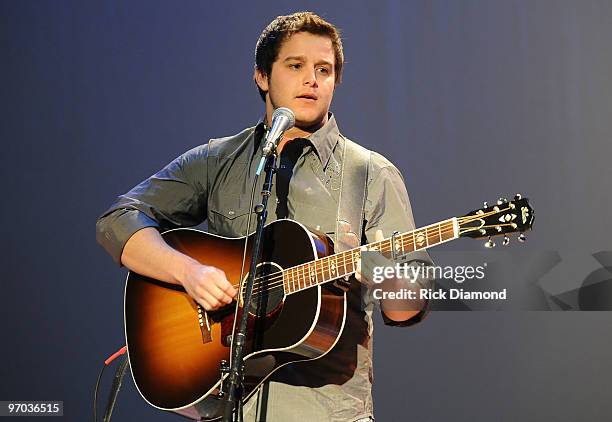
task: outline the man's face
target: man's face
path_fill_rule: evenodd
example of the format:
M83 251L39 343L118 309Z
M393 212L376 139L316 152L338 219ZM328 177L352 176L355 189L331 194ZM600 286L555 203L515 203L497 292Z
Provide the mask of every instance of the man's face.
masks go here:
M274 110L279 107L287 107L295 113L296 127L305 128L322 126L327 120L327 115L333 96L335 85L335 58L332 43L328 37L316 35L306 32L300 32L293 35L283 42L276 60L273 64L271 74L266 76L256 69L255 78L261 89L268 92L266 99L266 111L269 118Z

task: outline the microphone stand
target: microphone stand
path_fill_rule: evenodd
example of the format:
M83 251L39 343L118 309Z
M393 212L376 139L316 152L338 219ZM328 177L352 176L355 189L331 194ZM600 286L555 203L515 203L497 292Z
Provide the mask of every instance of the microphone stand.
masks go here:
M260 174L262 165L265 160L265 179L261 193L263 202L254 208L257 215L257 225L251 259L249 273L244 291L243 309L241 315L239 328L234 334L232 341L232 353L228 377L228 388L224 398L225 404L222 422L237 422L239 415L242 415L242 386L244 375L244 357L248 316L252 295L257 263L260 253L264 226L267 216L267 206L273 183L272 178L275 171L276 161L276 144L268 156L263 158L258 170Z

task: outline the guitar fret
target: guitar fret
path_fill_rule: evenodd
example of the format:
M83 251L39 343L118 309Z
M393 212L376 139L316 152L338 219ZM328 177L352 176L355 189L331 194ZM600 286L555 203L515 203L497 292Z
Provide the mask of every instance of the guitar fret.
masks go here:
M287 292L288 294L293 292L292 283L293 285L293 280L291 272L291 270L290 270L288 271L287 272L288 279L287 290L288 290Z
M318 283L318 278L316 272L316 266L315 262L317 261L312 261L310 265L309 272L310 270L310 276L311 286L316 286Z
M313 261L309 266L310 277L311 285L316 285L317 283L316 266L315 262L317 261Z
M328 281L328 280L325 275L325 263L324 258L321 258L320 266L321 282L322 283L324 283Z
M317 259L310 262L293 267L283 272L283 286L288 293L292 293L342 277L355 272L357 268L357 263L361 253L361 249L354 249ZM404 254L412 252L445 242L454 238L454 224L452 219L420 229L416 229L369 245L371 251L380 251L386 255L394 250L399 253Z
M322 258L322 270L323 280L326 282L330 280L330 271L329 256L325 256L327 257Z
M444 232L447 234L443 237L443 241L445 241L454 238L454 231L453 222L452 221L444 223L446 227L445 226Z
M346 257L345 266L347 266L347 270L346 274L349 274L353 272L353 253L352 251L348 251L347 253L346 251Z
M407 243L410 243L410 238L409 240L410 233L406 233L406 234L401 236L401 241L404 246L404 254L405 252L406 254L406 250L405 248L408 248L408 253L412 252L412 249L409 248L413 247Z
M290 268L282 272L287 274L287 289L286 294L291 293L291 285L292 281L291 274L291 270Z
M291 293L298 291L355 273L357 268L357 262L360 258L361 248L344 251L333 255L323 257L288 269L283 281L286 289ZM393 250L399 254L405 254L428 248L455 238L455 224L454 219L449 219L442 222L436 223L426 227L399 234L378 242L374 242L368 245L370 250L379 251L386 256L390 256Z
M311 286L310 270L309 265L310 264L304 264L305 283L305 287L307 288Z
M426 237L426 229L425 231L425 235L423 235L423 230L419 231L415 231L414 234L415 250L421 249L423 246L427 244Z
M333 255L335 256L332 256L332 269L333 279L338 278L339 274L338 261L338 255Z

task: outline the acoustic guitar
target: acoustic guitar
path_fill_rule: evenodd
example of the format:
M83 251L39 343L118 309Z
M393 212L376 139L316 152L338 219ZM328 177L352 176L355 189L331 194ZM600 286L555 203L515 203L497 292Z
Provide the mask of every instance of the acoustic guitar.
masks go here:
M346 311L346 293L331 282L353 275L362 249L356 248L335 254L332 241L326 235L284 218L266 225L263 236L266 247L258 261L252 301L248 306L248 341L246 345L243 398L246 402L270 375L282 366L295 362L320 358L331 350L338 340L344 327ZM154 407L196 419L211 421L220 419L223 411L224 380L228 375L220 369L230 360L235 306L239 306L239 315L245 308L240 300L215 312L207 312L191 298L181 286L165 283L130 272L127 277L125 292L125 332L130 364L135 384L142 397ZM456 217L367 245L369 249L391 256L391 250L400 255L427 248L462 237L487 238L486 246L491 247L495 245L491 237L503 234L506 245L510 233L520 232L519 240L524 240L523 232L531 229L534 219L534 212L527 199L517 195L511 202L502 198L493 206L485 206L462 217ZM237 285L240 279L245 238L227 238L191 229L174 229L161 234L166 242L179 251L199 261L222 269L230 281ZM253 242L253 234L246 240L249 253Z

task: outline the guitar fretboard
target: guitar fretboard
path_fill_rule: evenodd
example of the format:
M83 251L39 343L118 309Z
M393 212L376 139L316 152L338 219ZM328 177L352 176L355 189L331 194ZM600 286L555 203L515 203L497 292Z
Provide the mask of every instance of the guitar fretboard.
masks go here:
M285 293L290 294L340 278L354 274L357 268L357 263L361 255L361 248L355 248L283 270L283 282ZM458 238L457 221L455 217L442 222L393 236L384 240L366 245L368 249L381 252L384 256L391 257L393 246L398 256L440 244Z

